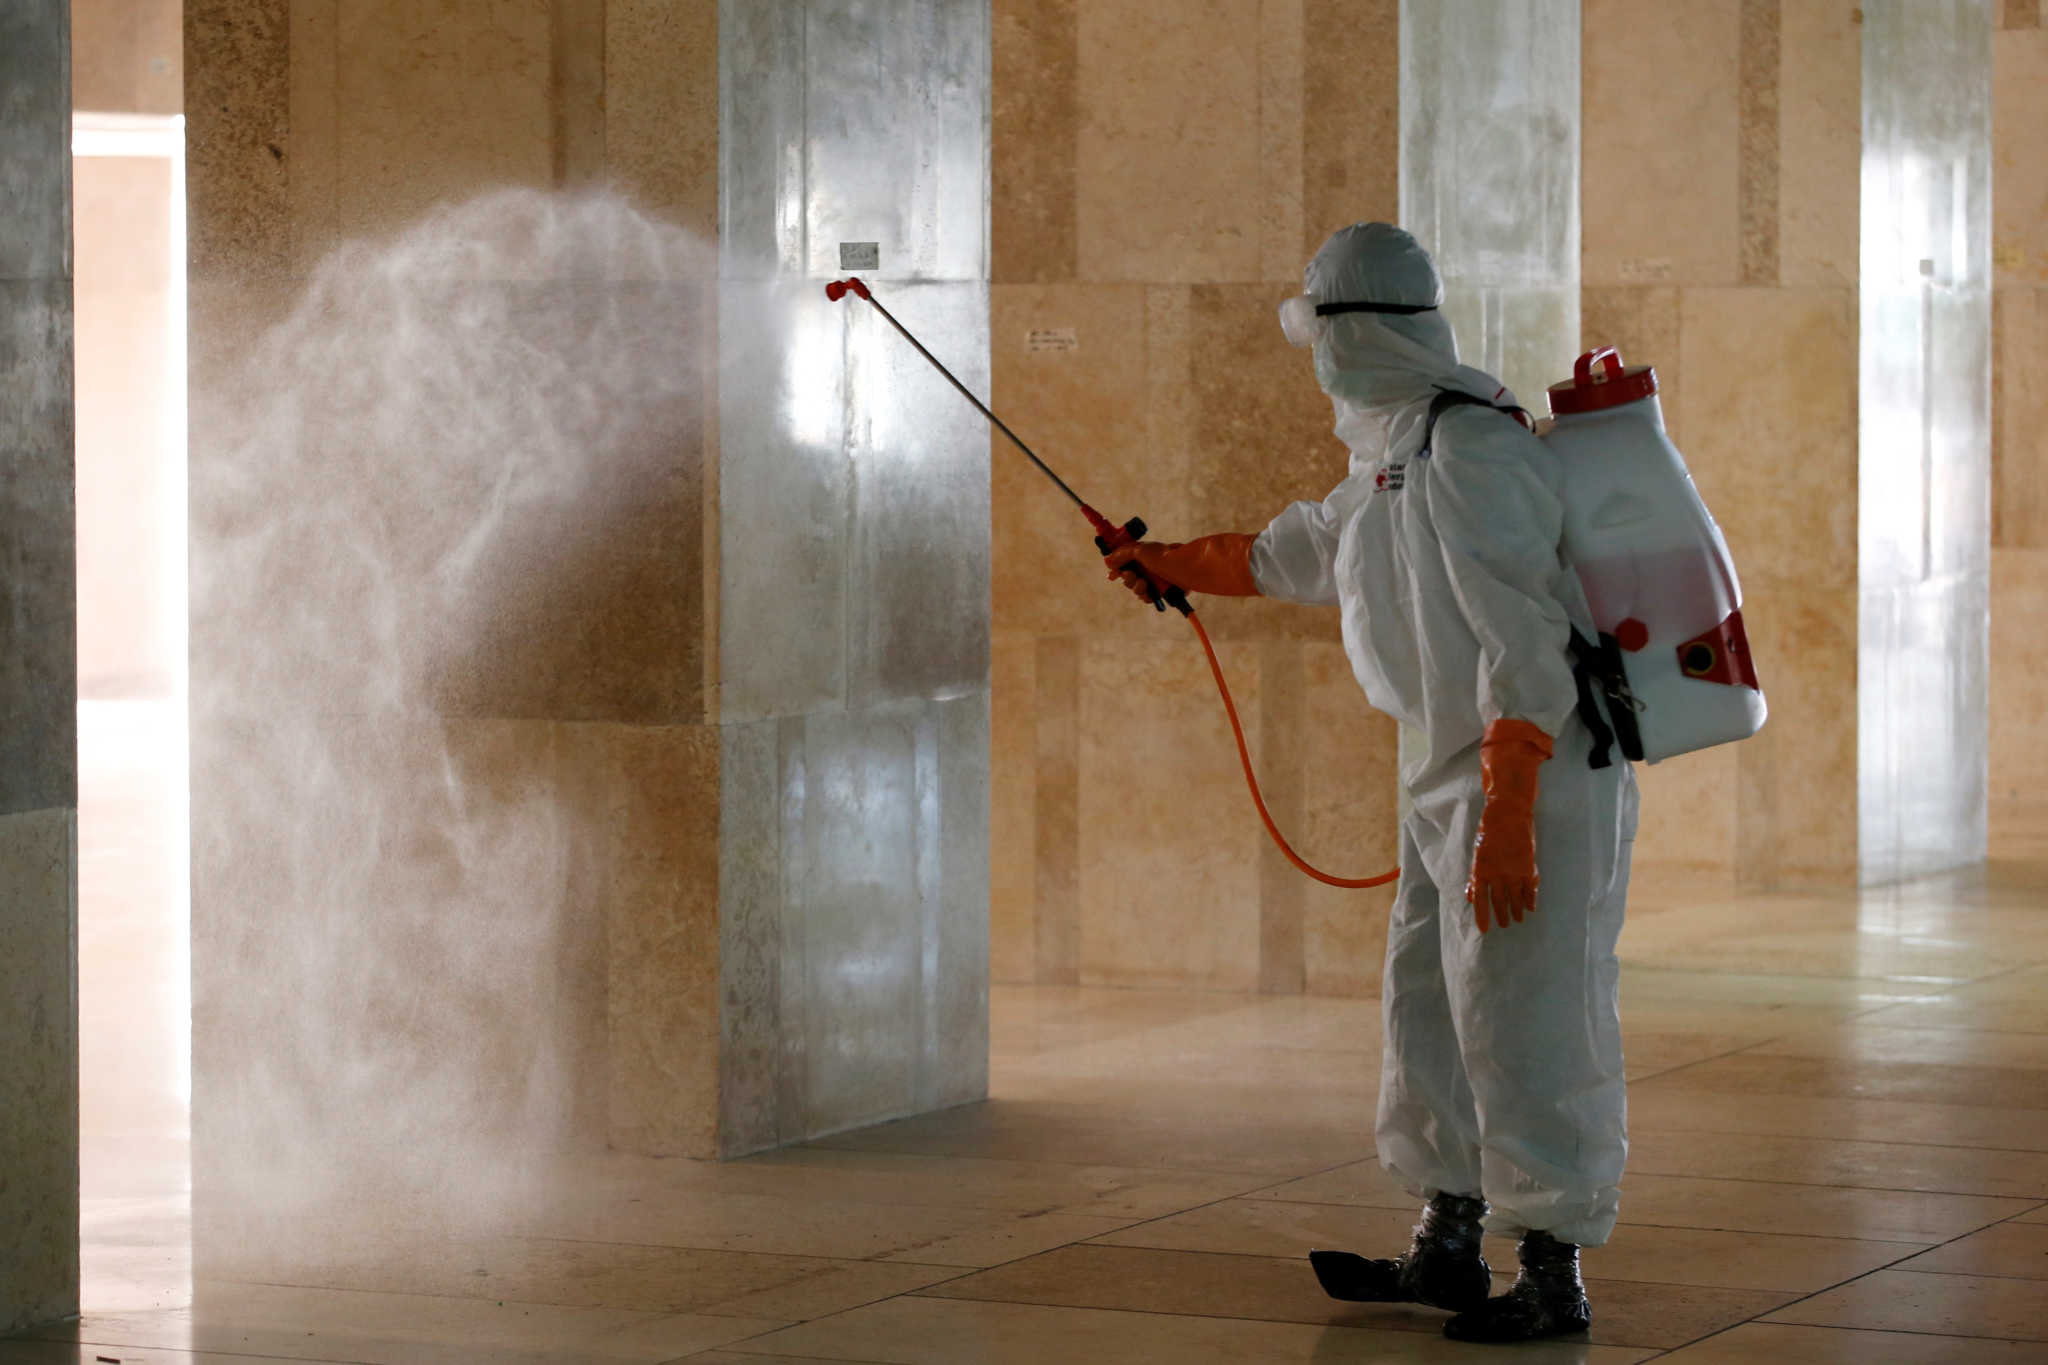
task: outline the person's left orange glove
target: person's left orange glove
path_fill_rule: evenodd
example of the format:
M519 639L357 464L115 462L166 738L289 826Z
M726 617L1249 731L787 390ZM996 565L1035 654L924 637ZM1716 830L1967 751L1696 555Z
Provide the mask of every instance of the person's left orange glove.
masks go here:
M1484 797L1467 893L1482 934L1490 928L1489 916L1502 928L1534 911L1539 880L1536 862L1534 819L1540 765L1553 755L1553 739L1532 723L1503 717L1489 725L1481 744L1481 768Z
M1142 542L1117 548L1104 558L1111 578L1120 578L1133 593L1149 601L1151 596L1143 580L1126 568L1133 560L1156 581L1202 594L1232 596L1259 596L1250 566L1250 553L1256 534L1222 533L1183 543Z

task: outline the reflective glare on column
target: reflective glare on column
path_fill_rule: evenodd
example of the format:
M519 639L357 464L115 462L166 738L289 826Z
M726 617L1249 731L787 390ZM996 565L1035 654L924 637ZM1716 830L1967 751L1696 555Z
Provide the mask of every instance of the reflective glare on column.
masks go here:
M1497 376L1539 417L1545 387L1568 374L1580 341L1580 0L1402 0L1400 12L1401 221L1434 256L1446 287L1445 315L1454 327L1462 360ZM1400 754L1404 767L1418 757L1422 736L1403 727Z
M1447 287L1446 313L1455 328L1463 360L1500 377L1528 405L1541 404L1543 388L1567 373L1579 343L1580 220L1579 216L1580 6L1577 0L1404 0L1401 9L1401 211L1404 225L1434 254Z
M1863 6L1863 153L1861 183L1859 494L1859 865L1864 882L1882 882L1975 861L1986 852L1990 452L1990 133L1993 7L1987 0L1876 0Z
M826 282L853 274L975 393L988 392L988 148L989 12L986 0L727 0L721 7L720 719L722 724L722 1149L733 1154L979 1097L986 1089L989 436L984 422L866 301L826 299Z

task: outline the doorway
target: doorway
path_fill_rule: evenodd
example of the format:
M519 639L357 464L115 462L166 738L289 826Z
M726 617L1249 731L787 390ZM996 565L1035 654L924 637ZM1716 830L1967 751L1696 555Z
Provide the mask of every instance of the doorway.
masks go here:
M167 1307L189 1299L190 980L187 689L184 120L181 116L78 113L73 135L78 637L80 1176L84 1302L94 1313Z

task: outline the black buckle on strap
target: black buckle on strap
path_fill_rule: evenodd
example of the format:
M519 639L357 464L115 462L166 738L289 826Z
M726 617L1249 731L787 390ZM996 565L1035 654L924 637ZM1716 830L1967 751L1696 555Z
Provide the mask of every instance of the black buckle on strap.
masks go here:
M1598 770L1612 765L1610 750L1617 743L1625 759L1641 762L1645 754L1637 714L1642 707L1629 688L1621 648L1613 635L1600 633L1597 645L1572 628L1569 646L1578 693L1577 712L1594 739L1588 766ZM1594 696L1605 700L1605 716Z

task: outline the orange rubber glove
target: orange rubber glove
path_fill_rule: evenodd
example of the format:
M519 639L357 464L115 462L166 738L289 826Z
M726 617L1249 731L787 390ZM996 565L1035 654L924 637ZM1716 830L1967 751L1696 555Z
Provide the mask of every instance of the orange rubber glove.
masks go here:
M1141 542L1114 550L1104 558L1111 578L1120 578L1133 593L1148 601L1151 596L1143 580L1123 567L1134 561L1157 581L1194 592L1226 596L1259 596L1250 567L1250 551L1257 538L1255 534L1223 533L1184 543Z
M1553 755L1553 739L1528 721L1504 718L1489 724L1481 745L1481 765L1484 796L1467 895L1482 934L1489 929L1489 911L1502 929L1534 912L1539 881L1536 859L1534 820L1539 766Z

